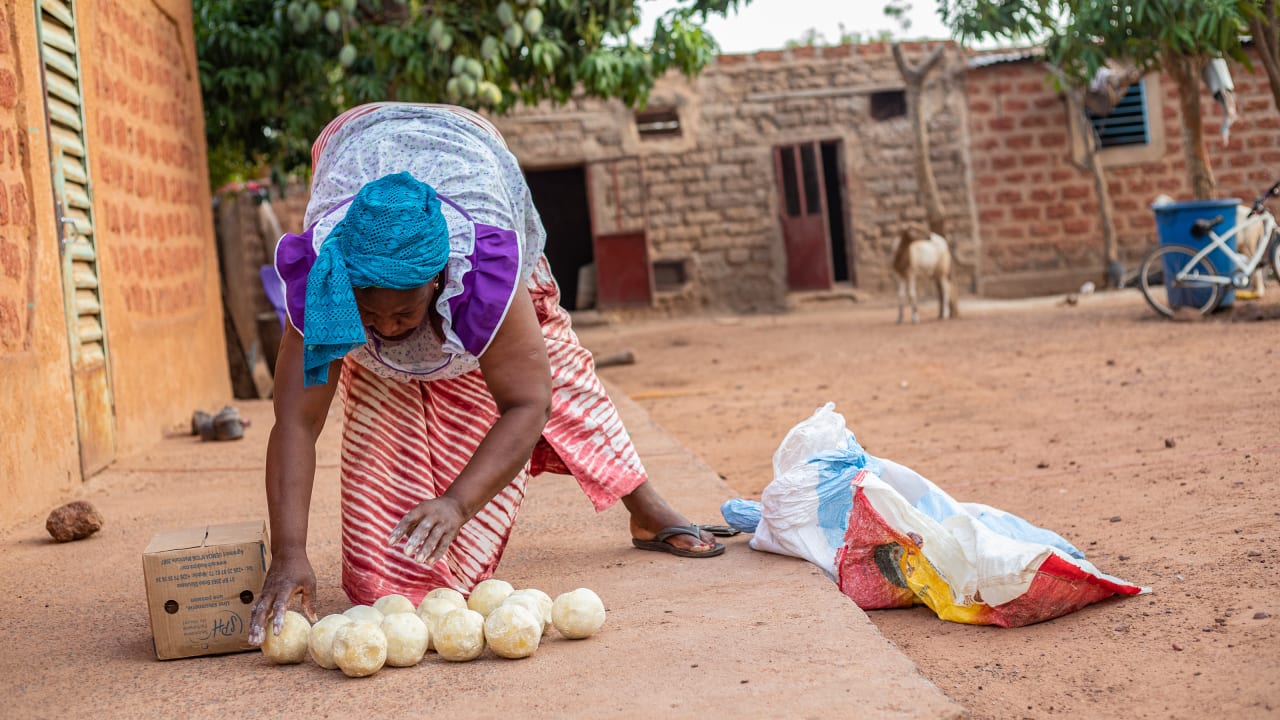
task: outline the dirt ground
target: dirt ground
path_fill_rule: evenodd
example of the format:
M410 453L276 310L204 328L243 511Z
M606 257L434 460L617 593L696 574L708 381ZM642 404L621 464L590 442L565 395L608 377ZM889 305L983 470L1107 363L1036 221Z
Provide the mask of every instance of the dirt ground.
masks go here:
M959 500L988 503L1060 532L1103 571L1151 588L1152 594L1109 600L1049 622L1013 630L940 622L928 608L869 612L870 619L944 691L978 718L1103 717L1280 717L1280 583L1276 579L1280 529L1280 480L1277 476L1280 322L1255 320L1280 316L1280 288L1265 301L1239 305L1236 312L1197 323L1160 320L1134 291L1089 295L1073 305L1056 298L1011 303L969 302L960 320L897 326L890 302L827 301L783 315L628 322L579 329L582 340L599 355L633 349L638 362L600 371L747 497L756 497L770 479L770 456L786 431L831 400L869 452L913 467Z

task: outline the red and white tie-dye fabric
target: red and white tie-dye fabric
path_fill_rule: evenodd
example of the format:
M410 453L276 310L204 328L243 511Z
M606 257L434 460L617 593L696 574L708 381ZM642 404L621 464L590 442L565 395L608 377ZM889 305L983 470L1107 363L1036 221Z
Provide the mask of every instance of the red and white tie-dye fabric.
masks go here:
M605 509L643 483L647 477L628 435L595 372L590 353L580 345L565 311L558 305L558 290L544 258L530 278L529 289L547 344L552 374L552 413L530 463L477 516L465 524L441 561L431 568L414 562L386 540L402 516L422 501L442 494L466 465L497 418L496 406L479 370L455 378L421 382L400 382L382 378L348 358L344 363L341 390L345 406L341 469L342 552L342 585L352 603L369 604L387 594L400 593L417 603L432 588L447 586L466 592L494 573L510 535L529 477L544 472L572 473L597 510Z

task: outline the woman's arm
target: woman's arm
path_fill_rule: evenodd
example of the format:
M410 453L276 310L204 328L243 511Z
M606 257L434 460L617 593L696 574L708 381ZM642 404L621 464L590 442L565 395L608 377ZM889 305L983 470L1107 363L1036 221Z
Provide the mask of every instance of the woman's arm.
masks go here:
M551 377L545 342L528 292L519 288L506 317L486 352L480 357L480 366L489 390L496 402L499 418L489 431L464 469L440 498L425 501L404 516L390 536L391 545L406 537L405 554L431 566L439 561L463 524L475 515L512 480L526 463L549 417L551 404Z
M282 338L276 364L274 394L275 422L269 438L266 462L266 490L270 522L272 561L259 598L253 609L250 625L250 642L257 645L264 639L264 623L273 619L274 632L279 633L283 626L284 615L293 596L300 594L303 608L314 622L315 618L312 602L315 592L315 579L305 550L316 458L315 444L324 425L341 370L341 361L336 361L329 367L329 382L322 386L303 387L303 337L290 325Z

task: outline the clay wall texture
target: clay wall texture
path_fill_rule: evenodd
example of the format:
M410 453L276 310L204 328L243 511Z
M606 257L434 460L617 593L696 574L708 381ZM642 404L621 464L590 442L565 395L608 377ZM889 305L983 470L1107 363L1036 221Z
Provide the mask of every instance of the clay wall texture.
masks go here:
M84 129L114 410L115 457L127 456L152 444L167 432L184 427L195 407L215 409L230 398L190 2L175 0L97 0L76 3ZM0 522L47 506L80 484L75 407L70 379L66 315L40 72L42 65L31 3L1 1L4 45L0 45L0 142L18 150L4 153L0 168L8 204L7 222L0 222L0 382L13 389L0 396L0 410L6 426L33 435L30 439L10 430L0 442L0 491L17 502L3 504Z

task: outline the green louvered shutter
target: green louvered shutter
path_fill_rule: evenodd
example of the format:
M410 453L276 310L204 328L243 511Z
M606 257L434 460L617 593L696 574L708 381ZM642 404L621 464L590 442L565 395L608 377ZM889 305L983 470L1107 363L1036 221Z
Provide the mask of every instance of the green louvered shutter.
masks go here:
M41 49L51 160L66 303L82 471L86 478L112 461L115 447L114 407L111 392L105 325L103 321L99 266L91 197L91 187L81 91L81 80L74 0L38 0L38 27Z

